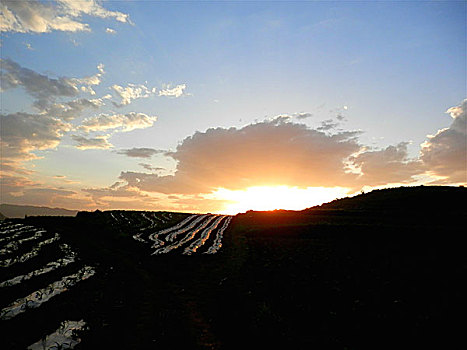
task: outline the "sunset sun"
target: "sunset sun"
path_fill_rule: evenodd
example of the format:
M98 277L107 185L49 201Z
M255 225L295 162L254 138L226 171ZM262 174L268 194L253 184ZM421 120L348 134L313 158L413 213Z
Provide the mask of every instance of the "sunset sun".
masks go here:
M220 189L214 193L215 197L230 202L219 212L226 214L235 214L252 210L258 210L262 211L279 209L296 210L300 210L327 202L344 196L348 193L348 189L339 187L330 188L322 187L310 187L302 189L297 187L281 186L257 186L251 187L244 190L234 190Z

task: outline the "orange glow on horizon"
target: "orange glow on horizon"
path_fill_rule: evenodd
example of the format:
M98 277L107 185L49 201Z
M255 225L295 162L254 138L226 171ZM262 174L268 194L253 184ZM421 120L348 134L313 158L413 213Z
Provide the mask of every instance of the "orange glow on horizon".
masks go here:
M251 210L266 211L278 209L296 210L300 210L331 201L337 198L343 197L347 195L349 190L347 188L337 187L330 188L324 187L310 187L302 189L297 187L279 186L257 186L248 188L244 190L229 190L222 188L218 189L213 195L213 198L224 200L229 202L223 209L218 212L224 214L235 214Z

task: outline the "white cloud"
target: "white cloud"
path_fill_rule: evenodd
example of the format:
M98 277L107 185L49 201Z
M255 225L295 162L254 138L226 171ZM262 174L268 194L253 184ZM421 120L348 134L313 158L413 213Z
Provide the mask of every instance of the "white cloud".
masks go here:
M71 32L82 31L90 31L89 24L81 22L81 16L85 15L102 18L112 18L123 23L131 23L128 15L117 11L111 11L104 8L97 2L93 0L58 0L54 2L26 1L19 1L3 0L0 5L0 32L41 33L47 33L53 31L67 31Z
M113 103L119 107L127 105L133 100L141 98L148 98L151 94L155 92L155 89L150 89L141 83L140 85L134 84L128 84L128 86L124 87L117 85L110 86L111 88L121 99L120 104Z
M126 132L137 129L141 129L151 127L158 118L155 116L149 116L143 113L130 112L126 114L119 114L109 115L103 114L90 118L86 118L78 128L80 130L84 132L103 131L119 128L119 131Z
M170 88L170 86L166 86L168 87L165 89L160 90L158 94L160 96L166 96L173 97L177 98L182 96L183 94L184 96L184 91L186 88L186 84L181 84L174 87L175 88Z
M110 28L106 28L105 32L108 34L116 35L115 34L117 33L114 29Z

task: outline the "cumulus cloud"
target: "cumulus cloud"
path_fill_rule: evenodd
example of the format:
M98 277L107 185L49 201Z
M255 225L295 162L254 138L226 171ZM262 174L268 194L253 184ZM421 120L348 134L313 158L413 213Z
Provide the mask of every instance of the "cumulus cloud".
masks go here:
M120 12L107 10L94 0L84 0L80 1L68 0L58 0L54 2L3 0L0 5L0 32L41 33L47 33L53 31L66 31L70 32L83 31L90 31L89 24L81 22L81 16L86 15L101 18L112 18L123 23L131 23L128 15Z
M71 125L59 119L46 115L23 113L13 113L15 114L1 115L0 117L2 129L0 144L3 152L2 156L6 158L19 159L33 159L38 157L31 152L35 150L43 150L57 147L64 133L71 129Z
M164 151L154 149L150 148L133 148L129 149L123 149L116 152L119 154L125 155L129 157L142 158L151 158L154 154L164 153Z
M167 88L160 90L158 94L160 96L166 96L173 97L177 98L182 96L183 94L184 96L184 91L186 88L186 84L181 84L172 88L169 86L167 86Z
M356 175L346 173L343 166L344 160L360 148L356 138L358 132L346 132L329 135L300 124L281 122L274 120L246 126L240 129L232 128L228 129L218 128L196 133L182 142L174 152L165 153L179 163L175 175L161 176L152 173L122 172L120 178L132 186L148 191L167 193L181 193L185 194L208 193L220 187L236 190L259 185L324 186L339 186L343 183L347 183Z
M113 35L117 33L114 29L110 28L106 28L105 32L108 34L112 34Z
M71 135L72 139L77 143L75 147L82 150L95 149L108 149L113 147L113 145L112 144L108 142L108 137L109 139L110 135L101 135L94 137L89 138L79 135Z
M124 87L117 85L111 86L111 89L120 97L121 101L119 104L115 103L113 104L118 107L128 105L133 100L141 98L146 98L156 91L155 88L151 89L142 84L136 85L138 84L128 84L128 86Z
M143 113L130 112L126 114L119 114L109 115L103 114L90 118L86 118L78 128L78 129L87 133L93 131L104 131L119 128L120 131L124 132L151 127L158 118L155 116L149 116Z
M429 174L443 178L439 182L452 183L467 183L467 98L459 105L448 109L446 113L450 114L453 119L450 127L440 130L434 135L428 135L428 140L424 142L421 146L420 158L427 170Z

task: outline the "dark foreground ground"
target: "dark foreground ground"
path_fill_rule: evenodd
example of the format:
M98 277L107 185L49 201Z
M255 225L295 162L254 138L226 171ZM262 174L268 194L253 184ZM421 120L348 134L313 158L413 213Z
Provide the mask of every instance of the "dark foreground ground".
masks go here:
M234 349L244 348L319 349L403 349L462 348L465 319L467 262L465 233L467 189L462 188L434 187L383 190L299 212L249 212L236 216L225 234L223 246L219 254L183 256L177 254L153 256L128 234L128 228L108 224L101 212L70 218L32 217L25 221L61 234L63 239L76 249L84 263L96 266L97 274L51 302L8 321L0 321L0 349L23 348L57 329L60 321L84 319L89 325L78 348L159 349Z

